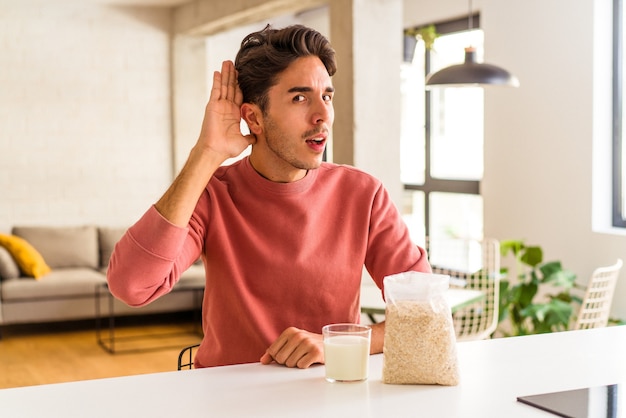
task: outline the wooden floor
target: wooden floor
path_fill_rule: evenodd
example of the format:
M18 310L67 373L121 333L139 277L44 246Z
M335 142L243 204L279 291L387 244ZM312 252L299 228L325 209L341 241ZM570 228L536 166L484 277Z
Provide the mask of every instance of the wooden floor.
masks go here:
M118 321L115 334L116 340L116 354L110 354L98 344L93 322L70 324L57 324L34 327L11 327L3 329L0 344L0 389L25 386L102 378L176 370L178 355L182 347L200 342L200 336L190 331L198 331L190 321L153 318L139 324L137 319L126 321ZM142 336L123 343L116 338ZM147 348L150 350L139 352L135 350ZM149 337L158 333L158 338ZM160 348L166 346L174 348Z

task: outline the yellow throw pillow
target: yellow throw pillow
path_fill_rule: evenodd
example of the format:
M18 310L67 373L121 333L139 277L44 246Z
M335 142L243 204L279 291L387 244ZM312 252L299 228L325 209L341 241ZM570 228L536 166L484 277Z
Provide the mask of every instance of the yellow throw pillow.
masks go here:
M14 235L8 235L0 234L0 246L3 246L12 256L24 274L38 279L49 273L51 270L39 252L25 240Z

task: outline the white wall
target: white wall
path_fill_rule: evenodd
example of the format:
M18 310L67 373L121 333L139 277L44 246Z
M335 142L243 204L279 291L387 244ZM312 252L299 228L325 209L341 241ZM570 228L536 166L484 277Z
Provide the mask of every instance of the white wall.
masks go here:
M169 12L165 9L112 8L82 5L78 2L47 4L38 2L12 2L10 6L4 3L0 15L0 171L0 231L7 231L15 224L87 224L126 225L138 217L165 189L171 179L169 63Z
M527 243L542 245L546 260L562 260L565 267L574 271L584 284L595 267L611 264L619 257L626 259L626 235L609 229L610 169L610 75L610 0L518 0L514 1L482 0L473 3L481 15L481 25L485 33L485 61L503 66L519 77L521 85L518 89L487 89L485 96L485 172L482 187L485 215L485 235L501 239L525 239ZM468 13L457 0L405 1L405 26L449 19ZM622 271L614 300L613 315L626 319L626 271Z

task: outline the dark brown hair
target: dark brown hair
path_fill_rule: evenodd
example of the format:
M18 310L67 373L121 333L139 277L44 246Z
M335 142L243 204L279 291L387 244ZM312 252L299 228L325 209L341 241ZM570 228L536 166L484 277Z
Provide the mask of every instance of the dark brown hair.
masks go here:
M263 30L249 34L243 40L235 61L235 67L238 72L238 82L243 94L244 102L253 103L259 106L262 112L266 111L268 90L277 83L278 76L283 71L294 61L300 57L315 56L319 57L331 77L336 71L335 52L330 43L325 37L315 30L301 25L294 25L279 29L274 29L268 24Z

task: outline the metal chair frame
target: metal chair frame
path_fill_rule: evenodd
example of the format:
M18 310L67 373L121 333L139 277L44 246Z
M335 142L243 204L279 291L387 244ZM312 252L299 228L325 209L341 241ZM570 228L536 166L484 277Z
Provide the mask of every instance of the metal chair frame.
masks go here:
M179 354L178 359L177 371L185 370L189 370L193 368L194 352L198 348L200 344L191 345L183 348Z

